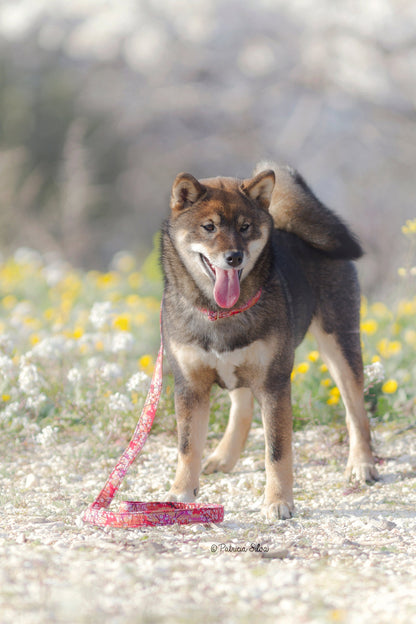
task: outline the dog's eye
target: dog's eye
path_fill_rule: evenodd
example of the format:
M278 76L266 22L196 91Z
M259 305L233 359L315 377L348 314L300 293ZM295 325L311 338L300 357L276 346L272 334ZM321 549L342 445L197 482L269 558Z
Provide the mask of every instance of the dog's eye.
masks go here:
M249 223L244 223L240 228L240 232L245 232L249 229L250 225Z
M211 223L203 224L202 227L208 232L214 232L216 228L214 224L210 222Z

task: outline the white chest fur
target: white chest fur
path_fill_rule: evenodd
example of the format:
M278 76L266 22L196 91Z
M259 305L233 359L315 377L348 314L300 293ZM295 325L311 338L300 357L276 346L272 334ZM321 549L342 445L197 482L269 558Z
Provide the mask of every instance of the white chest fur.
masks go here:
M272 359L275 352L275 340L258 340L245 347L224 352L206 351L200 347L195 345L184 345L176 343L171 343L171 348L185 377L191 376L200 369L210 369L216 371L218 377L229 390L235 389L238 380L237 375L239 369L243 367L247 370L253 369L257 377L266 371Z

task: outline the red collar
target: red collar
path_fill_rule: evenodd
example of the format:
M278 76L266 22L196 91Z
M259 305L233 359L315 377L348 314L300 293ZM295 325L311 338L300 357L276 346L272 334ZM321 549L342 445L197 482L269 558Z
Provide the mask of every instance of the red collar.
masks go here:
M224 310L214 311L202 308L199 308L199 311L207 316L209 321L217 321L217 320L230 317L245 311L249 309L257 303L261 296L262 292L262 288L260 288L256 294L245 304L240 308L229 310Z

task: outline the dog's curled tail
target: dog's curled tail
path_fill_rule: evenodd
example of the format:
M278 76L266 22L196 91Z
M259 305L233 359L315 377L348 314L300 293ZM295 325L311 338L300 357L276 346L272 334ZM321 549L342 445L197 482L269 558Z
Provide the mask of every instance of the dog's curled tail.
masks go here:
M289 167L283 167L267 162L257 164L254 174L270 168L275 172L276 180L269 209L274 221L275 227L294 234L329 257L336 259L356 260L364 254L362 248L356 237L340 217L321 203L308 186L302 176L295 170Z

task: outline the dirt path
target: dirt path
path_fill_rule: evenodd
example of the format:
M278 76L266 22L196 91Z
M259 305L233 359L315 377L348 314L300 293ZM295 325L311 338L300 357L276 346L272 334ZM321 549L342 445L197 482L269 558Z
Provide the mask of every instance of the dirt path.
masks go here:
M103 530L81 524L80 514L103 483L115 459L97 452L89 441L57 440L51 430L47 430L28 448L1 442L0 577L0 624L88 623L217 622L297 622L370 622L394 624L416 622L416 430L379 429L375 435L376 454L383 459L379 467L382 478L375 486L358 489L344 487L342 475L347 447L338 443L339 433L316 427L295 435L295 496L298 511L293 519L267 526L259 513L264 482L262 432L257 428L251 432L247 449L232 475L213 475L202 479L201 500L225 504L225 523L215 526L166 527L138 530ZM176 452L173 436L160 434L151 436L123 486L121 496L157 500L173 476Z

